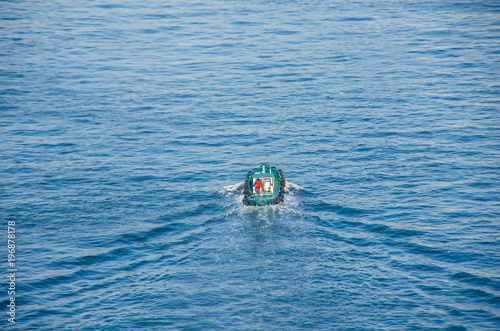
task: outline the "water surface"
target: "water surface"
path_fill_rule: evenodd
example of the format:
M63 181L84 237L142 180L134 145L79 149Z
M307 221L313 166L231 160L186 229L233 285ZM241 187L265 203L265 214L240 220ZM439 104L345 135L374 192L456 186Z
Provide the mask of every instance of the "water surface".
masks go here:
M11 326L5 313L0 325L17 330L221 330L500 330L499 176L500 7L496 1L221 1L47 1L0 1L0 170L0 214L4 223L17 222L17 323ZM243 207L242 185L246 172L265 162L283 169L289 188L285 204L263 208ZM9 300L6 289L1 300L5 307Z

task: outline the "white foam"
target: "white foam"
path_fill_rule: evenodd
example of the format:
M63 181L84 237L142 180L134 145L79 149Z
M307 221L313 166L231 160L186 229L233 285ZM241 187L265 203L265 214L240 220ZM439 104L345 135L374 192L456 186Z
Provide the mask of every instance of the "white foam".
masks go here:
M230 185L222 187L223 188L218 189L217 193L219 194L226 195L232 193L243 193L242 190L243 190L244 182L240 182L240 183ZM237 192L240 191L242 192Z
M288 181L286 181L285 189L285 193L286 192L302 191L306 190L304 188L298 185Z

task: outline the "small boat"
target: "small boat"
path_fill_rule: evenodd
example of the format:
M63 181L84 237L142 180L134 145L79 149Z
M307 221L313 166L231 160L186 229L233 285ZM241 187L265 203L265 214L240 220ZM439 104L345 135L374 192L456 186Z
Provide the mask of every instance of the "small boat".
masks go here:
M275 168L277 167L264 164L248 172L246 178L244 186L244 194L243 203L248 206L261 206L278 204L284 201L285 190L284 192L286 183L282 171Z

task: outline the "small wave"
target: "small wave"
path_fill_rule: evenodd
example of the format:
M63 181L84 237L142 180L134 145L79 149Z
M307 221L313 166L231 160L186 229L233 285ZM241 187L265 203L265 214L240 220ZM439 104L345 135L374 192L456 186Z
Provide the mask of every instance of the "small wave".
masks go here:
M317 210L329 211L333 212L337 214L348 216L357 216L369 213L370 212L368 209L364 209L357 207L351 206L347 206L335 201L328 201L319 199L319 200L314 202L314 205Z
M298 185L288 181L286 181L285 192L288 193L294 192L297 191L305 191L305 188L302 187Z
M223 195L225 195L237 192L242 193L244 182L240 182L240 183L228 185L229 186L225 186L217 190L217 193ZM237 191L242 191L240 192Z

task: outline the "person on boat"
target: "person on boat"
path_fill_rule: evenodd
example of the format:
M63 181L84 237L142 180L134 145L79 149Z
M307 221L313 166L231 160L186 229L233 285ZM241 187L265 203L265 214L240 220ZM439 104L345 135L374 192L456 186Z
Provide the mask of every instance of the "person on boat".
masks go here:
M260 195L261 191L261 181L258 177L255 183L255 191L256 195Z
M264 183L264 192L266 192L266 193L271 191L271 184L270 180L265 180Z

